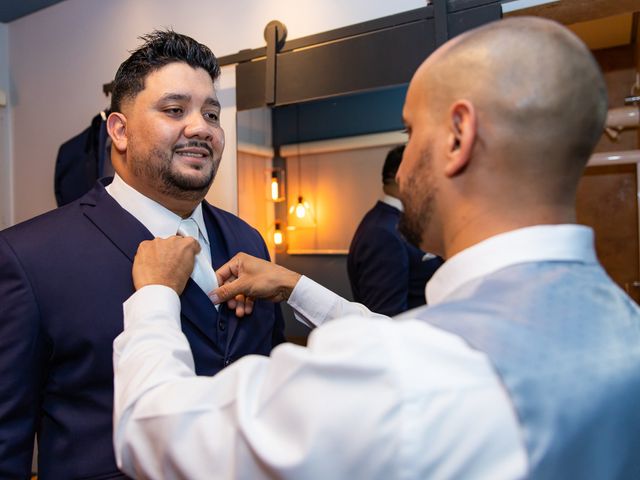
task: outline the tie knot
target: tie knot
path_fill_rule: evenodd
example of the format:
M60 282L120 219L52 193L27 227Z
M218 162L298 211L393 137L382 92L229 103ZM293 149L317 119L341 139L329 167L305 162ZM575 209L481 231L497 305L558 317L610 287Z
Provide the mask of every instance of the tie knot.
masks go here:
M199 239L199 229L197 224L193 218L182 219L178 229L178 234L179 234L185 237L191 237L197 240Z

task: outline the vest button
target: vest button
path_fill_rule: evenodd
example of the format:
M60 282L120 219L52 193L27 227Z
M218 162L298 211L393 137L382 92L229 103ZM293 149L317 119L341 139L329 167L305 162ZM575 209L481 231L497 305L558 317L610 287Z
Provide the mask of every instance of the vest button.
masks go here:
M221 331L224 331L226 328L226 322L225 322L222 320L221 319L218 323L218 326Z

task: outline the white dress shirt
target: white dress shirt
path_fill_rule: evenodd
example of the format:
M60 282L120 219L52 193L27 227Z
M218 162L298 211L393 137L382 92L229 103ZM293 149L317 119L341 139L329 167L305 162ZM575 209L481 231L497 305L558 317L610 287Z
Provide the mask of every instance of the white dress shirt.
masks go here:
M403 212L404 208L402 202L399 198L391 196L392 195L383 194L380 199L381 202L395 208L401 212Z
M509 479L526 477L527 459L514 409L486 355L469 347L460 337L410 318L410 314L397 321L369 312L365 307L345 300L303 276L288 300L300 320L317 325L333 320L310 334L308 349L285 343L274 350L271 357L246 356L213 377L196 377L191 352L179 325L179 298L169 287L149 286L140 290L125 303L125 330L114 342L115 393L114 442L118 465L127 473L142 478L188 478L395 479L456 478ZM493 237L454 256L437 271L426 289L431 306L441 302L466 282L508 266L526 262L594 258L592 231L582 226L564 225L529 227Z
M154 237L166 238L177 234L182 218L158 203L142 194L127 184L119 175L115 174L112 182L106 187L106 191L114 198L119 205L132 215L150 231ZM202 207L200 202L191 215L198 226L200 238L198 239L201 245L209 245L209 240L203 216ZM202 248L201 250L209 264L211 264L211 257L210 248Z

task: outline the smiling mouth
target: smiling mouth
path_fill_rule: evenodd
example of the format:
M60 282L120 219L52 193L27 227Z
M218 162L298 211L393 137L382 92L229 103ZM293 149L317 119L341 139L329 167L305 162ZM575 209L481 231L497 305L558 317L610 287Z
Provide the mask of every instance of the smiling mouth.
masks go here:
M186 143L175 145L174 150L174 154L184 157L195 158L207 158L213 156L213 151L210 145L204 142L195 141L191 141Z
M202 158L209 157L208 153L191 152L177 151L179 152L174 152L178 155L186 157L198 158Z

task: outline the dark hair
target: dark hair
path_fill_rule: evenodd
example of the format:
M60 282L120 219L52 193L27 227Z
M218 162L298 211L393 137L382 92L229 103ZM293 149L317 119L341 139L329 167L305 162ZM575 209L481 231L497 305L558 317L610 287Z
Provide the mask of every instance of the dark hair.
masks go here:
M383 166L382 173L382 182L386 185L395 182L395 177L403 156L405 145L398 145L389 151L387 155Z
M220 68L216 57L208 47L199 43L190 37L168 30L164 31L154 30L152 33L139 37L145 43L132 52L130 57L121 64L117 71L113 85L111 111L120 112L123 100L133 98L144 89L146 76L170 63L183 62L194 68L201 68L208 72L213 82L220 75Z

